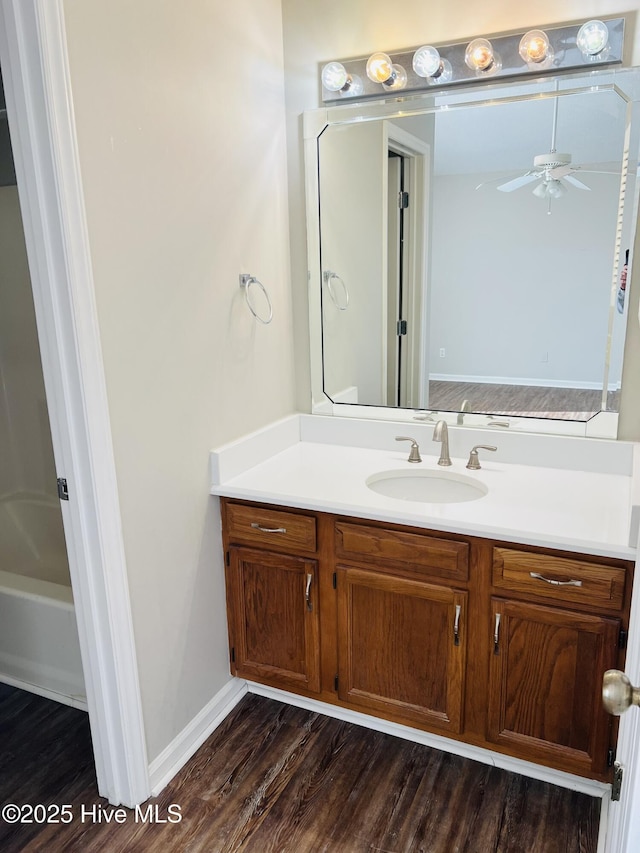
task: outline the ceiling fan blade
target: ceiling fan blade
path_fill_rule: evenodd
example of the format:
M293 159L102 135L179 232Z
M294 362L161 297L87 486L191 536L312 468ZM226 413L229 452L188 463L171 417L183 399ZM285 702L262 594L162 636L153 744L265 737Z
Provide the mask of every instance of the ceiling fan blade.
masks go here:
M481 189L481 188L498 182L507 179L507 176L502 176L500 177L481 182L475 188L475 190Z
M529 172L497 187L497 189L503 192L510 192L539 179L540 175L538 172Z
M589 191L592 189L574 176L569 174L563 176L563 180L580 189Z

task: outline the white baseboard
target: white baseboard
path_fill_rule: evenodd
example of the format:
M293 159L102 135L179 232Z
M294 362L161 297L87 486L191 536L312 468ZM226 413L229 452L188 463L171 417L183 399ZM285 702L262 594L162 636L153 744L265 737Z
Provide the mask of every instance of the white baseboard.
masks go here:
M22 679L6 674L0 671L0 682L52 700L64 705L86 711L88 711L86 697L82 695L69 695L31 683Z
M602 798L609 795L610 785L525 761L413 728L319 701L253 682L247 682L247 688L249 692L384 733L450 753L568 789L578 791L596 797Z
M439 381L455 383L486 384L495 384L519 386L527 386L557 388L566 388L584 390L602 390L602 382L592 381L580 381L569 379L546 379L538 377L530 378L519 377L460 375L431 373L429 377L430 381ZM619 390L620 386L620 381L612 381L608 387L609 392Z
M210 735L224 720L240 700L247 692L247 683L243 680L234 678L226 684L161 753L149 764L149 780L152 796L157 796L187 762Z

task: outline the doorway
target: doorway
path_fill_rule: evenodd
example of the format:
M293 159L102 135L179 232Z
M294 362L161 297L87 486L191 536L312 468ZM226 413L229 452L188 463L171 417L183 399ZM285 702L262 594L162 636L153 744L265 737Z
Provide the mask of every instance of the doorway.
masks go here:
M0 460L0 681L66 704L87 709L66 545L57 486L53 450L25 239L2 80L0 69L0 445L5 449Z

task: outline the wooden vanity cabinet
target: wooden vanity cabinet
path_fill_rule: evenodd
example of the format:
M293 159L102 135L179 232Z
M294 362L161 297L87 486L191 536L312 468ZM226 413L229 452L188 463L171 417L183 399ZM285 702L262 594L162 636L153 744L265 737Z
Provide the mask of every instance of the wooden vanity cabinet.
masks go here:
M338 694L340 699L366 712L375 711L390 719L406 721L457 734L462 731L462 722L466 645L467 593L446 587L348 566L340 565L337 570L338 616Z
M310 556L316 552L316 520L314 516L223 502L223 522L226 541L226 584L232 673L238 676L267 683L286 689L318 693L320 689L320 619L318 593L318 560Z
M509 750L512 754L578 774L607 779L613 718L603 710L601 698L602 675L608 669L617 667L625 634L621 634L625 583L625 566L511 548L493 547L493 586L500 594L491 598L491 621L493 633L493 649L490 662L487 739Z
M402 723L561 770L608 782L618 724L601 707L601 683L604 670L624 667L624 638L628 623L633 565L630 561L592 557L383 523L222 499L232 673L239 676Z
M422 533L338 520L334 526L338 615L338 695L341 700L366 712L375 712L388 718L456 734L462 732L468 610L468 592L450 585L454 578L464 587L468 576L468 544Z

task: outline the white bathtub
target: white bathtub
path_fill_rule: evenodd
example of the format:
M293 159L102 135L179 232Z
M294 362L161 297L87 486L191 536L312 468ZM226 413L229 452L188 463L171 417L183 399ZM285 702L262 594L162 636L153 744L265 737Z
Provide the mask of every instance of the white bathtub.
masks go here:
M59 506L58 501L50 496L24 492L0 497L0 681L56 700L69 705L87 709L75 614Z

